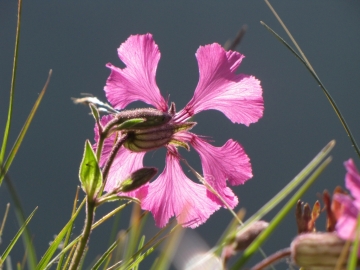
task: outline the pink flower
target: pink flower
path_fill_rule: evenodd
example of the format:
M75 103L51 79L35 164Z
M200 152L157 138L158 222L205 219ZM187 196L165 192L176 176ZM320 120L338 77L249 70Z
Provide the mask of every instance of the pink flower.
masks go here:
M349 161L344 162L345 167L347 171L345 178L345 184L347 189L350 190L352 197L348 195L342 194L335 194L334 199L341 203L342 207L339 218L336 225L336 230L340 238L347 240L353 240L355 237L356 231L357 217L360 212L360 175L352 159L347 160Z
M193 97L183 109L176 113L174 103L170 107L161 94L155 80L156 71L160 56L159 50L153 39L151 34L130 36L118 49L118 55L125 65L123 69L107 64L111 72L104 89L108 100L118 110L124 109L129 103L139 100L151 105L161 112L169 112L171 119L166 125L143 131L132 131L132 136L119 151L110 170L105 190L110 191L120 179L125 177L135 170L143 167L143 158L146 152L164 145L167 149L165 170L154 181L126 195L135 197L140 199L142 209L151 211L158 226L162 227L166 225L171 217L175 216L178 222L184 226L193 228L205 222L212 213L224 205L216 196L206 189L204 185L193 182L184 174L180 165L180 155L177 148L181 146L190 149L189 144L199 153L205 180L215 189L232 209L238 204L238 198L226 184L239 185L244 183L253 176L250 161L239 142L230 139L221 147L212 146L204 139L188 131L196 124L188 121L193 115L204 110L213 109L221 111L233 122L248 125L257 121L263 115L263 106L262 89L259 81L253 76L235 73L244 56L237 52L224 50L220 45L215 43L201 47L197 50L196 55L199 67L200 78ZM100 165L104 165L108 157L117 135L113 134L106 139ZM101 119L103 125L113 117L109 115ZM98 134L94 139L98 141Z

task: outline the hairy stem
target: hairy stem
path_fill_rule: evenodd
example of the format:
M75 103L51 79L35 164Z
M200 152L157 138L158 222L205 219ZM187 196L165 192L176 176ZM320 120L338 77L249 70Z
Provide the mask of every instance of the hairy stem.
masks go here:
M128 135L126 135L118 139L113 147L106 163L103 169L103 179L104 183L103 185L105 188L105 186L107 179L107 178L111 165L113 162L116 155L125 141L128 139Z
M68 270L76 270L78 267L82 257L91 232L91 228L94 220L95 208L95 201L89 201L87 197L86 206L86 217L84 227L82 234L81 239L75 251L75 253L70 266Z

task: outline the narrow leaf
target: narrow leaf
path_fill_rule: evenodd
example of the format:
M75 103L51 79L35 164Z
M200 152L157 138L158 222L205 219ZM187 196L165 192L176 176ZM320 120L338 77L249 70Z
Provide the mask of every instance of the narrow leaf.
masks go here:
M153 265L152 269L168 269L171 262L170 260L171 260L176 252L178 245L181 240L181 235L182 237L184 232L182 228L183 227L177 227L177 229L173 231L173 233L168 238L164 244L164 248L163 248L158 260L157 260L156 264Z
M135 266L137 265L149 255L176 229L179 225L175 225L171 230L170 233L160 238L160 236L173 222L174 221L170 221L166 226L161 229L144 245L135 253L132 256L128 261L125 261L120 269L130 269ZM148 250L144 252L147 248Z
M278 213L273 219L267 228L252 242L244 252L243 255L235 264L230 270L242 269L244 265L259 248L275 229L290 211L297 202L304 194L315 181L328 165L331 161L331 157L328 157L312 174L309 178L300 188L294 195Z
M74 215L77 209L77 207L78 197L80 188L78 185L76 192L75 199L74 197L73 207L71 215L72 216ZM68 244L71 236L72 230L72 228L74 227L70 226L69 230L68 230L63 244L63 248L65 248ZM58 270L64 269L62 267L65 254L63 254L60 258L58 262L57 269Z
M314 158L302 171L292 180L277 194L268 202L262 207L253 215L248 219L246 221L242 227L243 230L250 224L255 221L259 220L272 210L275 207L287 196L302 182L306 179L306 178L325 158L328 155L335 145L335 141L333 140L328 143ZM227 239L231 239L235 235L231 234L226 237L224 234L221 240L224 245ZM220 250L223 245L218 245L218 251Z
M49 83L52 72L50 69L49 73L48 78L34 105L19 134L6 160L2 167L0 167L0 186L2 182L4 177L8 170L19 148L26 134L35 114L45 93ZM0 161L2 160L4 159L0 159Z
M23 232L25 228L30 221L34 215L37 209L38 209L37 206L34 210L26 220L25 222L19 230L15 236L11 241L7 248L6 248L4 252L1 256L0 261L0 265L3 265L4 262L15 244Z
M140 240L138 247L138 251L144 246L145 240L145 235L143 235ZM139 266L140 265L137 265L132 269L137 270L138 270ZM140 253L139 256L135 259L139 259L137 258L140 257Z
M59 257L61 256L70 249L81 239L81 235L80 235L76 238L70 243L58 254L44 267L44 265L42 265L42 268L38 268L36 269L46 270L50 268L52 264L53 264L58 261ZM95 223L92 225L91 230L93 230L104 222L108 219L112 217L117 213L124 209L129 203L128 203L120 206L115 209L103 217ZM84 205L85 200L84 200L81 205L80 207Z
M29 227L26 227L22 235L22 237L24 248L27 252L27 261L28 269L32 270L33 268L34 270L37 264L37 260L36 251L32 241L32 236ZM14 208L18 224L21 226L25 223L26 218L25 217L24 211L20 200L20 197L17 192L11 180L7 174L5 176L5 181L8 189L14 202Z
M293 53L305 66L317 82L320 87L329 101L332 107L337 115L347 134L348 135L352 145L354 148L356 153L360 158L360 149L345 119L339 109L334 100L324 85L320 80L315 71L312 67L310 63L307 59L291 34L278 16L274 10L276 16L283 27L303 57L299 56L291 46L281 37L273 30L263 22L259 22L266 27L268 31L269 31Z
M171 233L168 234L158 240L150 247L143 253L136 253L136 256L134 256L134 261L129 265L123 268L119 268L122 269L131 269L138 266L143 260L154 252L163 242L165 240L169 237ZM159 258L154 262L154 265L157 265ZM147 243L141 250L148 246Z
M56 237L40 261L36 268L38 270L43 270L51 259L56 250L67 232L71 229L72 226L74 221L78 215L81 209L85 202L85 200L83 200L78 209L65 226Z
M5 155L7 144L9 134L11 125L13 106L14 95L16 78L17 65L20 35L21 22L22 0L19 0L18 3L17 24L15 42L14 58L13 63L12 75L10 93L9 107L8 112L7 121L4 133L3 142L1 147L0 156L0 165L1 167L5 156ZM2 176L0 179L0 183L1 185Z
M117 246L120 239L119 239L113 243L100 258L91 269L94 270L100 269L99 268L103 262L107 259L112 252Z
M15 209L16 215L19 225L23 224L25 220L25 215L15 188L11 182L10 178L5 176L19 148L32 121L35 114L48 86L52 72L52 70L50 70L47 81L46 82L33 107L31 111L10 152L7 159L4 164L0 164L0 186L4 178L4 177L12 198L15 204ZM35 269L37 262L36 254L35 249L32 242L31 235L28 228L26 228L22 237L24 244L25 249L28 253L27 260L29 270L30 269Z

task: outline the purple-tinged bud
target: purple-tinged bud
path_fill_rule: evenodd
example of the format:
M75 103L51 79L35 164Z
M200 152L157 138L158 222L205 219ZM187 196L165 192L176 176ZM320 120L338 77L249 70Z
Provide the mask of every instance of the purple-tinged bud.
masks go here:
M161 147L167 144L173 140L173 136L176 132L188 130L192 128L196 123L192 122L188 122L181 124L167 123L167 124L149 129L133 130L128 132L128 138L124 144L126 148L134 152L150 151Z
M158 171L157 168L151 167L144 167L132 173L131 174L127 179L122 182L119 191L124 192L129 192L134 190L142 186L148 182L155 176Z
M250 225L245 229L239 231L229 245L228 245L224 247L222 252L222 256L221 256L224 262L225 262L229 259L236 254L236 251L241 251L246 249L255 239L260 233L268 227L269 223L265 221L260 220L255 222Z
M253 223L247 228L244 230L239 231L236 235L235 240L233 244L234 249L238 251L245 250L262 231L268 227L269 223L265 221L260 220Z
M297 265L306 269L334 269L345 245L345 241L340 238L334 233L306 233L298 236L292 241L291 246L291 255L293 260ZM346 258L341 266L341 269L345 269L347 261ZM349 252L347 252L346 257L348 257Z
M299 199L296 206L296 211L295 213L298 230L298 234L312 232L316 231L315 224L316 221L320 214L320 205L319 201L316 201L312 209L308 203L305 203L303 207L302 208L302 203Z
M172 102L168 111L168 113L172 116L174 116L176 112L176 109L175 104L176 103Z
M144 109L124 110L122 111L117 114L114 115L114 120L111 120L116 122L116 125L119 125L126 121L133 119L144 119L144 121L135 125L128 129L145 129L160 126L165 124L169 122L172 118L173 117L169 114L156 109L150 108L142 108Z
M124 110L113 115L113 119L107 123L103 130L106 137L108 137L113 133L119 131L127 131L136 130L149 129L161 126L168 123L172 118L172 116L166 112L151 108L146 108L144 109Z
M326 230L327 232L331 232L335 231L335 227L337 222L337 219L334 212L332 210L332 200L331 196L327 190L324 190L323 193L323 201L325 206L326 212L326 217L327 215L326 222Z

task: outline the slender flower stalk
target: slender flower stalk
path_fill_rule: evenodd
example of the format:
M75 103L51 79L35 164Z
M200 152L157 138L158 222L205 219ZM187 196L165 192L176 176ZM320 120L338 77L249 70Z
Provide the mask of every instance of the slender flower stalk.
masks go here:
M87 243L91 232L91 228L94 220L95 210L95 200L89 201L89 197L87 197L86 206L86 217L81 239L78 244L75 251L74 256L72 260L70 265L69 270L77 270L82 257Z
M107 177L111 166L114 160L114 159L121 147L127 139L129 137L126 135L122 136L124 137L119 138L112 149L108 159L105 164L104 168L103 169L103 176L104 186L106 183Z

